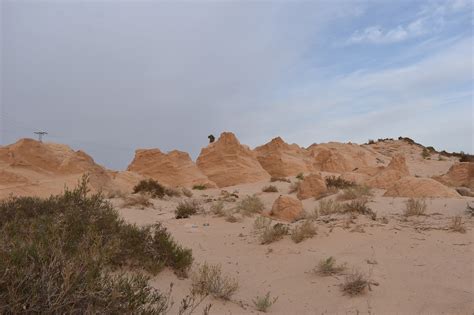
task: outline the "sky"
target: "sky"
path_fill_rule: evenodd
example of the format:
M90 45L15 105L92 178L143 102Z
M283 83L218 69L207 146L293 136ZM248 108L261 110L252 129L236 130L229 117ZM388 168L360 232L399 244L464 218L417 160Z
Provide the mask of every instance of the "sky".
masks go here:
M254 148L280 135L285 141L303 146L330 141L365 143L368 139L407 136L422 144L442 150L473 153L474 90L473 71L473 2L468 0L438 1L178 1L46 1L0 0L0 144L6 145L24 137L34 137L33 131L47 130L46 141L64 143L87 152L99 163L113 169L126 169L137 148L158 148L165 152L175 149L189 152L194 160L207 144L209 133L217 136L224 131L233 131L242 143Z

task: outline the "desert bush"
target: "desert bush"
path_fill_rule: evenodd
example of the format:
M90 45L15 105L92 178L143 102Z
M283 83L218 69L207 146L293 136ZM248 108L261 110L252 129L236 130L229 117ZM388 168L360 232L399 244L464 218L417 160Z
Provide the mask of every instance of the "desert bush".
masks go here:
M430 150L426 149L428 148L423 148L421 155L423 159L426 159L431 156L431 154Z
M220 217L225 216L224 206L224 202L222 201L218 201L214 203L213 203L210 208L210 212Z
M270 182L277 182L277 181L290 183L291 181L290 179L283 177L276 177L272 176L270 180Z
M87 179L85 178L74 190L67 190L62 194L44 199L33 197L13 197L0 202L0 313L144 313L163 314L168 307L169 297L150 287L147 282L148 278L139 272L144 271L156 274L166 265L184 276L193 261L191 251L176 244L164 227L159 224L145 227L139 227L126 223L119 216L115 209L99 194L88 195ZM112 273L121 268L128 269L127 276Z
M454 232L465 233L466 233L466 229L462 220L462 217L460 216L456 216L452 218L451 226L450 224L449 229Z
M466 208L466 212L472 217L474 216L474 207L473 207L468 203L467 202Z
M373 139L369 139L368 142L368 144L375 144L375 141Z
M183 195L189 198L191 198L193 195L192 191L187 188L183 187L182 190Z
M191 274L192 286L192 293L202 295L212 295L213 297L225 300L229 300L233 294L238 290L238 283L236 279L222 274L221 265L212 265L205 263L197 267L197 269Z
M319 215L328 215L341 212L342 210L342 204L336 201L332 200L320 200L314 211L319 213Z
M270 307L274 304L275 304L278 299L278 297L271 298L270 296L270 292L266 292L268 293L266 295L262 297L258 296L256 298L252 300L255 307L257 311L263 312L266 313Z
M225 216L225 220L230 223L235 223L240 221L240 219L233 213L227 213Z
M267 228L271 225L272 221L272 219L266 217L260 216L256 218L253 224L253 227L255 231L259 231L263 229Z
M342 189L352 187L357 185L354 182L346 180L340 177L332 176L330 176L325 179L327 187L330 188L330 187L334 187L338 189Z
M141 193L149 194L152 198L163 198L165 195L166 190L164 186L160 184L156 181L152 179L148 179L146 180L142 180L133 188L133 192L134 194Z
M355 296L364 293L369 286L370 284L368 277L359 271L352 271L348 276L347 274L345 281L342 286L342 291L346 294L350 296Z
M207 186L206 185L198 184L199 185L195 185L191 188L194 190L206 190L207 188Z
M291 238L295 243L299 243L306 239L311 238L315 235L317 234L317 230L313 223L309 221L305 221L305 222L298 226L294 227L291 234Z
M427 205L424 199L419 199L411 198L407 200L405 204L406 206L404 213L405 216L417 216L424 215L426 211L427 207Z
M178 205L175 211L175 218L177 219L188 218L192 215L202 212L203 210L199 202L198 201L193 199L194 200L189 200L181 201Z
M292 183L289 188L289 194L296 193L298 191L301 184L301 181L298 180L298 181Z
M276 241L281 240L284 236L288 234L288 226L285 225L280 223L277 223L276 225L270 226L267 227L262 230L260 236L260 240L261 244L269 244Z
M133 194L135 195L130 195L124 198L123 203L122 201L121 207L125 208L126 207L131 207L143 209L150 207L153 207L153 203L150 200L150 196L147 194Z
M278 188L277 187L273 185L268 185L270 186L266 186L262 188L262 192L278 192Z
M261 213L264 209L264 205L260 198L255 195L251 195L253 196L247 196L241 200L237 206L238 213L239 212L243 214L243 215L250 216L256 213Z
M336 259L331 256L327 258L320 261L317 266L313 269L313 272L322 276L329 276L342 273L345 269L346 268L344 264L340 265L336 265Z
M356 213L371 216L372 220L376 220L376 213L371 209L367 206L367 200L354 200L349 203L343 205L342 208L341 212L344 213Z
M302 172L296 175L296 177L297 179L302 180L304 179L304 175Z
M169 187L165 187L165 195L172 197L180 197L182 193L182 190L175 188Z
M342 201L348 200L352 200L360 198L366 198L373 195L369 187L364 185L355 185L355 186L344 189L343 193L338 196L337 197L338 200L344 200Z

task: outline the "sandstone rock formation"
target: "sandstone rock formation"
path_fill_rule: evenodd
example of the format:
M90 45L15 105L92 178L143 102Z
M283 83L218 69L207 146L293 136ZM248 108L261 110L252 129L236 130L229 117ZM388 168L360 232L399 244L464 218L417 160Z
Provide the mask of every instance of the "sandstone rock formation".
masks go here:
M311 163L309 160L309 152L301 148L295 144L290 145L284 142L282 138L278 137L273 139L268 143L254 149L258 160L263 168L272 176L277 177L282 177L293 176L302 173L308 173L311 169Z
M415 198L422 197L436 197L457 198L461 196L454 190L430 178L419 178L408 176L397 181L389 188L387 190L384 195L386 197L411 197Z
M470 162L460 162L451 166L451 167L446 174L432 178L446 185L456 187L467 187L474 191L474 163Z
M325 181L320 174L311 174L304 177L299 186L297 194L297 197L301 200L307 199L313 197L319 197L327 192L327 187Z
M303 206L301 201L297 199L287 196L279 196L275 201L270 212L270 216L271 216L277 219L293 222L303 217Z
M365 182L365 184L371 187L385 189L392 187L393 183L406 176L410 175L406 162L405 157L400 154L393 156L392 160L386 168L382 168L375 176L368 178Z
M241 145L233 133L227 132L223 132L216 142L210 144L205 148L202 149L197 161L198 168L212 181L216 183L218 187L223 187L246 183L250 183L260 181L267 180L271 177L268 172L264 170L258 161L254 152L250 150L247 146Z
M197 167L191 159L188 153L176 150L166 153L161 152L159 149L142 149L136 150L134 159L126 170L133 172L152 178L165 185L172 186L192 187L194 185L204 185L210 188L216 187L215 183L209 180Z

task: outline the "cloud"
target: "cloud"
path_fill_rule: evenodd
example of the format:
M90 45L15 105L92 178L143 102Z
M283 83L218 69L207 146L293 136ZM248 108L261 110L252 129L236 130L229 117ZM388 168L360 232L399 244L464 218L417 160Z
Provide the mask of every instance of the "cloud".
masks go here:
M426 34L427 32L423 19L419 19L412 22L407 25L400 25L395 28L386 30L379 26L372 26L367 28L362 31L357 31L353 33L349 40L350 43L359 43L366 42L380 44L392 43L399 42Z

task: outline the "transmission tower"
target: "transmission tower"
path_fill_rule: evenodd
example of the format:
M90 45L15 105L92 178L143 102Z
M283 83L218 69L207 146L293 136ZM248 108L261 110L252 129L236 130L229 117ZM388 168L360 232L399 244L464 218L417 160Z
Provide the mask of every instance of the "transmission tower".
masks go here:
M43 135L47 135L48 133L44 131L35 131L37 132L33 132L38 135L38 141L41 142L42 142Z

